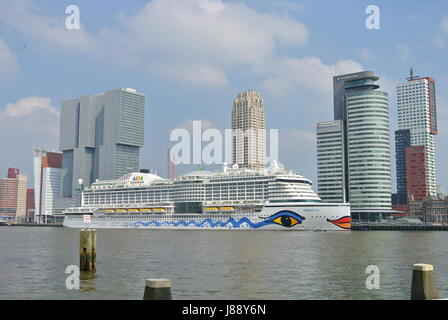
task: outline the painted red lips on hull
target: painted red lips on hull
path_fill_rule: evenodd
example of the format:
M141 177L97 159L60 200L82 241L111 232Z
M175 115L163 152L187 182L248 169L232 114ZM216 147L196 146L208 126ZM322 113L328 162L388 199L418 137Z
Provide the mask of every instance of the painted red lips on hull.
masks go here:
M332 223L337 226L343 229L347 229L347 230L351 229L351 217L349 216L344 216L344 217L334 220L327 219L328 222Z

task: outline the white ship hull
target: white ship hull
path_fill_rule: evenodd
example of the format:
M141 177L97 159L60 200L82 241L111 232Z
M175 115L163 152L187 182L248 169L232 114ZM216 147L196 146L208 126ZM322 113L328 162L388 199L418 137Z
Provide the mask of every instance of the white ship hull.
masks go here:
M63 223L64 227L78 228L133 229L184 229L217 230L284 230L335 231L350 230L350 206L346 204L331 204L317 203L315 204L291 205L269 205L264 207L261 212L235 213L181 214L133 214L93 215L86 217L82 214L76 215L66 215Z

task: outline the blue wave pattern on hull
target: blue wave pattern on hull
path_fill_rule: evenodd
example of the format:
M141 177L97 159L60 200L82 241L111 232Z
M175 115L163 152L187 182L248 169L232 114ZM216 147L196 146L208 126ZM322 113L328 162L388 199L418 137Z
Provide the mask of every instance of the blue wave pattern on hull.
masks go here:
M254 223L244 216L243 218L237 221L230 217L226 222L220 221L215 221L209 218L203 220L199 222L192 220L188 222L181 220L176 222L172 221L159 222L154 220L146 222L139 221L132 223L123 225L126 227L131 227L138 228L139 226L146 227L152 225L156 226L169 225L176 227L181 225L187 227L190 225L194 225L196 227L202 227L207 222L212 228L219 227L225 227L231 224L235 228L239 228L243 223L247 223L251 228L258 228L271 223L263 221L256 223Z
M239 229L244 222L251 228L259 228L269 224L277 224L289 228L302 223L305 218L295 212L288 210L282 210L268 217L262 218L265 220L255 223L254 223L246 217L244 217L237 221L231 217L225 222L219 220L215 221L210 218L207 218L199 222L192 220L188 222L181 220L176 222L170 221L159 222L154 220L146 222L139 221L127 224L123 224L124 227L138 228L139 227L147 227L151 225L157 226L168 225L176 227L181 225L185 227L192 225L196 227L203 227L207 222L211 228L232 226Z

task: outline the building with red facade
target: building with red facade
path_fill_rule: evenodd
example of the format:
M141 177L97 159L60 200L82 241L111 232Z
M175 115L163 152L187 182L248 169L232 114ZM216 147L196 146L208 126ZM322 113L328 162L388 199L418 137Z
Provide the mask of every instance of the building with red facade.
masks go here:
M54 152L43 148L33 147L33 154L34 176L34 204L35 208L34 213L34 222L43 222L45 223L51 221L54 214L60 211L61 207L60 200L62 196L62 176L63 172L62 165L62 153ZM67 206L68 201L65 201L63 206Z
M13 178L15 179L19 173L19 169L15 168L8 168L8 173L7 178Z
M35 201L34 196L34 189L27 189L27 210L26 208L27 216L27 221L30 222L34 220Z
M17 187L18 183L17 179L9 178L0 178L0 214L14 216L16 212L17 206Z
M8 178L0 178L0 215L2 219L18 220L22 221L22 220L26 219L26 203L27 193L26 189L27 185L27 176L19 174L19 170L15 168L8 168Z
M411 194L415 198L423 199L428 196L437 196L437 184L435 154L435 137L438 131L437 120L435 80L430 77L424 77L414 76L411 68L411 73L406 82L398 84L397 89L398 129L395 133L396 141L397 195L393 204L398 205L405 205L409 204ZM420 148L409 151L413 156L413 159L407 159L405 154L408 147L417 147L423 145L424 151ZM412 165L415 171L407 172L407 166ZM422 160L422 155L424 155L423 163L417 165L416 161ZM413 177L415 181L411 182L407 181L407 177ZM411 190L407 189L408 185L413 186ZM410 161L415 163L411 165ZM422 173L426 176L423 178Z
M425 146L410 146L406 148L405 154L406 160L406 173L407 187L408 199L414 201L420 201L424 199L429 196L428 168L427 163L426 150Z

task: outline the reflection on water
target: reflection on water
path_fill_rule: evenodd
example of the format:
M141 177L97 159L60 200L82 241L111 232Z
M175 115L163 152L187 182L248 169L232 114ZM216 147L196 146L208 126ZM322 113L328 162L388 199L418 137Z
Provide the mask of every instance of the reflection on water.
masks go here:
M2 247L0 257L0 299L142 299L145 278L168 278L172 280L173 299L409 299L413 263L428 263L434 265L440 295L448 298L448 252L445 247L448 242L448 232L395 232L391 231L305 232L249 231L118 230L97 230L97 268L95 273L83 272L80 277L80 290L68 290L65 284L67 277L66 266L79 264L79 230L59 228L0 227L0 242ZM365 285L367 276L366 267L370 265L377 265L381 271L380 290L368 290Z
M84 292L90 291L94 291L95 289L95 279L97 278L96 271L84 271L80 272L80 289Z

